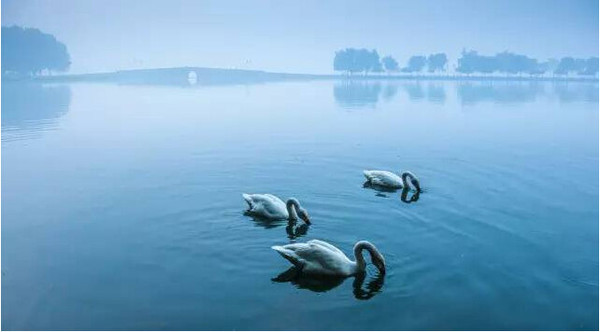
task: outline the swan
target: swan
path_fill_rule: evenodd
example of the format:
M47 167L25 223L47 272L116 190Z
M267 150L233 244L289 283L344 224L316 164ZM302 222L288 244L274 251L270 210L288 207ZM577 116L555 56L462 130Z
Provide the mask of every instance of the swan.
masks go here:
M412 173L408 171L402 172L400 176L388 171L374 170L364 170L363 173L367 180L370 184L375 185L386 187L397 188L409 188L409 183L407 178L410 178L410 182L417 192L421 191L420 183L416 176Z
M356 261L352 261L340 250L334 246L326 242L318 240L311 240L305 243L296 243L280 246L272 246L272 248L298 268L304 273L347 277L364 272L366 267L366 263L362 254L363 248L369 252L373 264L377 267L381 274L385 274L385 261L383 257L374 245L367 241L360 241L355 244L354 249L354 254Z
M299 218L303 220L306 224L310 224L310 219L306 209L302 208L299 202L296 198L289 198L286 203L274 195L268 194L244 194L242 196L249 206L248 212L263 217L274 220L279 220L288 219L294 221Z

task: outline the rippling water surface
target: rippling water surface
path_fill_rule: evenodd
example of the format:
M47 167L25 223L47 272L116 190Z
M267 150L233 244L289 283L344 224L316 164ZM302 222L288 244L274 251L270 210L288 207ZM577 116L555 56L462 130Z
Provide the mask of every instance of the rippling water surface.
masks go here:
M52 85L2 84L2 327L6 329L180 329L598 329L598 84L592 83L424 82L317 81L205 87L129 86L94 84ZM388 273L382 278L371 264L366 279L324 280L286 277L287 263L270 246L315 238L330 241L350 256L355 241L370 239L385 255ZM310 228L260 221L244 215L243 192L297 197L313 218ZM418 197L363 188L362 169L411 170L419 176L425 191Z

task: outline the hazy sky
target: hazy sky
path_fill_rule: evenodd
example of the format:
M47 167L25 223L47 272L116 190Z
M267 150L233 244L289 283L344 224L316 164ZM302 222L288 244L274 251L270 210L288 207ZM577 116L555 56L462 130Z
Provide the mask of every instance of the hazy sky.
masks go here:
M391 54L403 65L410 55L445 51L453 64L463 47L487 54L508 50L543 59L570 55L584 57L598 55L598 0L489 0L351 1L322 1L316 0L274 1L94 0L2 0L2 25L19 25L38 28L54 35L66 44L72 57L71 73L94 72L133 68L169 67L186 65L229 68L233 67L292 72L331 73L334 51L347 47L377 48L381 56Z

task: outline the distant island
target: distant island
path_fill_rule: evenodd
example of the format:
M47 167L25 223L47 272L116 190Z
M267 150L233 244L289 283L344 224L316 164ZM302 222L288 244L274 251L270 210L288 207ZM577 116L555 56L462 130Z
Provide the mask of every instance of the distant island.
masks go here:
M492 56L481 55L474 51L463 51L452 71L448 70L449 62L445 53L437 53L426 56L416 55L409 58L405 66L401 67L396 59L391 56L380 57L378 51L361 48L345 48L334 53L333 68L338 74L315 75L311 74L277 73L255 70L194 67L183 67L148 69L126 70L104 73L70 75L65 73L71 65L71 59L67 47L53 36L37 29L12 26L2 28L2 81L74 82L78 81L97 82L112 82L122 84L184 85L245 84L275 81L331 79L372 80L388 79L409 80L528 80L598 81L598 57L591 57L586 59L567 57L557 60L540 61L526 56L505 51Z

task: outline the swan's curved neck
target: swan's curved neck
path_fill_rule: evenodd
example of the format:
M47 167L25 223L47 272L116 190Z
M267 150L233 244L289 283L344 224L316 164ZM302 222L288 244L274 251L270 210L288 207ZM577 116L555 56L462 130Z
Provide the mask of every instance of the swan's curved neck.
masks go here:
M300 207L299 202L295 199L291 198L293 199L289 199L286 203L286 207L289 215L289 219L292 220L298 220L298 216L297 211Z
M415 183L415 190L419 191L420 189L420 185L418 180L415 175L408 171L406 171L401 174L401 176L404 188L410 188L410 185L408 179L409 177L413 183L414 185Z
M366 268L366 263L362 253L363 249L367 250L371 256L372 260L375 255L380 255L378 251L374 245L367 241L358 241L354 247L354 253L356 261L358 271L364 271Z

